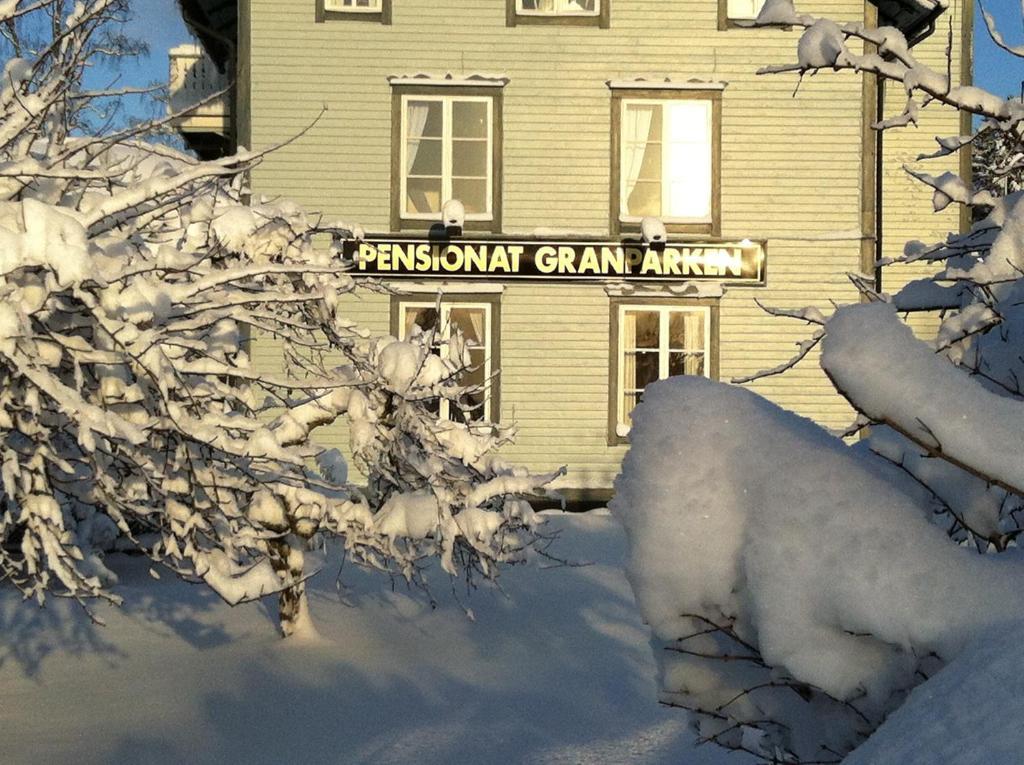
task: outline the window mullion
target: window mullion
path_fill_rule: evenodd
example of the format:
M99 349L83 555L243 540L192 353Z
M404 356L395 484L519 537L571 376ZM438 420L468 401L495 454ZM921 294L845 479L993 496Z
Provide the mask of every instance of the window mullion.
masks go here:
M671 156L669 139L671 132L670 123L672 111L669 102L662 102L661 106L662 114L661 150L662 158L661 217L671 217L667 214L671 211L670 154Z
M439 325L438 329L440 346L439 351L440 358L447 361L450 360L451 338L451 322L450 318L451 304L441 303L438 317L439 321ZM451 418L450 401L443 396L440 400L439 413L442 419L447 420Z
M659 379L667 379L669 376L669 349L670 345L669 338L669 310L665 309L660 309L659 314Z
M442 194L441 205L452 198L453 147L452 142L453 99L445 97L443 101L442 154Z
M494 170L493 163L494 151L493 147L494 135L494 98L488 98L486 102L487 136L487 142L486 146L487 156L487 162L486 167L487 177L485 207L486 212L489 216L494 214L493 204L494 194Z

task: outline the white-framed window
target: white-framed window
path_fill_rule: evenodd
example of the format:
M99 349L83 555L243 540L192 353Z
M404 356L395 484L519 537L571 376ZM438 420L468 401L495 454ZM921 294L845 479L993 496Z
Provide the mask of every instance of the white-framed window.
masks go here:
M726 15L729 20L752 20L756 19L765 3L765 0L726 0Z
M563 16L596 16L600 14L602 0L516 0L517 4L516 10L519 15L535 15L542 16L546 15Z
M621 303L616 306L617 335L618 339L617 356L616 426L617 435L624 436L628 431L632 411L640 401L647 385L655 381L678 375L711 376L709 353L711 342L711 309L706 306L685 307L673 305L661 305Z
M404 340L416 332L433 333L432 350L443 358L448 358L452 347L449 341L456 329L460 330L470 357L470 365L458 381L460 385L473 388L457 406L446 400L440 402L440 417L469 422L493 422L492 411L493 364L494 350L492 343L493 305L488 302L452 302L404 301L398 303L399 339Z
M324 0L324 9L330 11L378 13L382 11L382 0Z
M622 98L620 108L620 221L636 222L647 216L654 216L671 223L711 224L713 219L715 110L713 100L700 98L658 99Z
M491 96L445 95L403 95L401 99L400 192L400 216L405 219L437 220L443 204L450 199L459 199L465 206L467 220L492 220L494 178L493 155L494 129L494 100Z

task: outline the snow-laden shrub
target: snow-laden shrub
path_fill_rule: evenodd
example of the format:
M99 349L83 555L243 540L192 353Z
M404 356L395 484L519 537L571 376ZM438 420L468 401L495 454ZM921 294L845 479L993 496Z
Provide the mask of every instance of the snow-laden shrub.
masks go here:
M536 537L534 516L521 497L539 492L551 476L533 476L492 456L508 434L439 419L437 402L444 397L459 412L467 391L458 382L471 360L457 333L443 359L431 352L435 337L369 338L338 312L338 296L354 288L337 243L359 231L343 224L324 224L286 201L244 204L244 174L261 156L244 150L223 160L205 162L140 139L160 125L151 123L112 133L83 135L83 110L110 95L80 90L83 67L116 42L107 32L127 8L123 0L31 4L17 1L0 5L0 22L16 55L5 61L0 89L0 576L42 604L47 592L76 599L117 598L100 551L114 547L140 550L179 575L204 582L231 604L280 592L281 626L287 635L305 620L303 581L314 571L304 552L335 536L355 561L417 579L420 562L434 556L451 575L494 577L497 563L519 560ZM348 484L345 460L311 440L314 427L347 417L356 457L372 482L366 491ZM287 374L263 374L250 363L247 338L270 335L285 349ZM314 247L317 236L335 244Z
M951 173L913 175L933 189L934 208L961 203L982 219L967 234L951 234L940 244L909 243L902 261L931 261L936 273L891 295L875 291L872 277L853 275L864 301L825 312L818 307L770 312L806 322L815 328L794 359L762 374L780 374L820 346L822 368L859 414L847 437L870 426L870 436L854 446L740 388L698 380L673 380L650 387L635 414L630 445L612 507L630 532L630 576L637 599L655 635L664 703L687 708L704 739L775 763L840 761L921 683L974 639L984 641L998 623L1021 620L1024 564L1017 548L1024 485L1024 193L994 194L992 178L1015 173L1022 166L1024 104L971 87L956 87L915 58L899 31L838 24L795 13L790 0L768 0L759 22L803 27L797 63L763 70L804 74L824 68L863 71L901 83L908 97L903 112L882 121L880 129L913 124L920 109L944 104L978 116L979 126L971 135L939 138L935 157L950 156L983 136L997 134L1004 149L981 190ZM900 316L919 311L943 312L934 341L917 339ZM1023 52L1004 43L986 16L994 39L1019 57Z
M630 447L612 506L626 527L631 544L627 571L640 607L652 629L661 670L664 703L697 711L700 737L769 757L787 750L803 761L835 760L865 737L922 677L986 629L1024 611L1024 559L982 554L950 542L945 530L933 523L931 494L894 465L860 446L850 446L813 423L743 389L698 378L674 378L649 387L634 417Z

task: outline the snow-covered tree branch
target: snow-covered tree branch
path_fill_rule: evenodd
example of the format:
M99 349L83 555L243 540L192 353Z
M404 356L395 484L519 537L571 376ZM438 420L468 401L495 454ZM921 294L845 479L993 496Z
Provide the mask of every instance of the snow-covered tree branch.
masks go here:
M437 402L445 398L458 413L468 390L459 382L471 359L457 332L444 359L433 353L434 338L420 333L404 341L369 337L340 314L338 297L354 288L338 243L359 233L358 227L318 220L286 201L245 204L245 174L261 157L249 151L208 163L141 139L156 123L123 131L91 132L83 114L90 104L117 93L81 91L82 73L92 60L120 49L109 27L127 11L125 0L14 2L0 3L0 26L8 48L0 94L0 576L41 604L49 593L78 600L117 599L114 576L102 562L102 549L135 549L182 577L204 582L231 604L279 592L282 630L289 635L306 620L303 582L314 570L305 553L337 538L355 561L419 581L422 561L435 556L452 576L493 578L498 564L518 561L537 538L535 517L523 497L539 493L550 479L505 464L492 454L511 434L438 417ZM341 417L350 423L354 454L371 484L364 490L349 483L341 454L315 445L313 430ZM279 340L291 362L288 376L265 375L249 363L249 339L261 335Z

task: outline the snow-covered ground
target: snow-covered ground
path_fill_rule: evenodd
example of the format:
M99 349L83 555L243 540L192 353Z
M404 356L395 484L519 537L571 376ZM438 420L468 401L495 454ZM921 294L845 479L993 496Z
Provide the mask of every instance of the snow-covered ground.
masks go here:
M1020 722L1024 717L1024 679L1021 672L1024 623L1010 622L968 646L962 654L928 681L914 690L909 697L864 744L844 761L844 765L932 765L939 763L962 765L1015 765L1024 761L1024 735Z
M462 600L476 615L471 622L442 583L436 609L400 585L392 592L387 578L346 568L346 606L334 587L335 570L322 572L313 585L312 608L322 639L317 643L280 641L268 610L260 604L229 608L208 591L170 578L153 579L144 560L114 558L126 606L99 609L108 626L95 628L74 604L52 601L44 611L21 603L12 588L0 589L0 736L4 763L375 763L475 763L666 763L692 765L746 761L710 747L694 748L683 713L657 706L653 654L622 570L625 538L613 519L602 513L550 516L549 528L562 530L556 549L564 557L594 565L547 569L519 567L502 575L503 594L487 587Z

